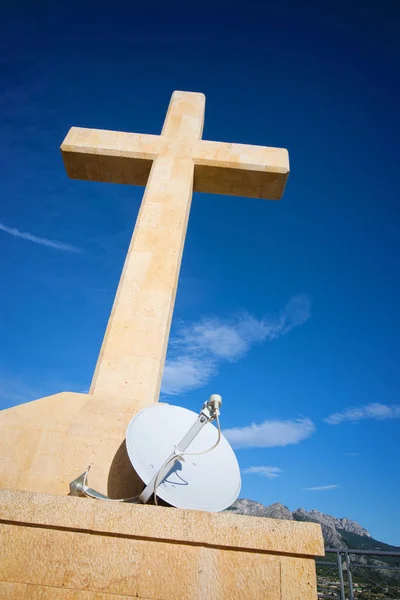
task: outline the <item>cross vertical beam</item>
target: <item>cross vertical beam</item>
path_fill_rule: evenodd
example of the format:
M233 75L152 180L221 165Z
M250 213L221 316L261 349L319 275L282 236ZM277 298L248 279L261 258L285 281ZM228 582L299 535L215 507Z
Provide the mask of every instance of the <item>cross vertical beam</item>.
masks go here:
M185 155L186 142L200 139L202 134L205 104L203 94L175 92L172 97L162 132L166 140L164 151L154 160L146 188L132 239L127 255L90 390L91 394L133 397L141 405L146 406L158 400L184 244L192 197L194 166L192 158Z

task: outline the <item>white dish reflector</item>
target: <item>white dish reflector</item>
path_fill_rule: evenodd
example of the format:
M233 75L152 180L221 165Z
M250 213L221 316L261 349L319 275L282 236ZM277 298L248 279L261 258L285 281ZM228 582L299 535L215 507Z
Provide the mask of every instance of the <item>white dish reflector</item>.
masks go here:
M158 497L178 508L217 512L228 508L238 497L241 486L240 469L235 455L229 443L222 434L219 444L209 452L197 455L192 454L205 451L216 443L218 436L218 429L208 422L201 430L188 447L182 459L177 460L166 477L161 482L156 491ZM128 456L136 472L146 485L150 482L182 439L198 418L198 414L185 408L160 403L144 409L132 418L127 430L126 440Z

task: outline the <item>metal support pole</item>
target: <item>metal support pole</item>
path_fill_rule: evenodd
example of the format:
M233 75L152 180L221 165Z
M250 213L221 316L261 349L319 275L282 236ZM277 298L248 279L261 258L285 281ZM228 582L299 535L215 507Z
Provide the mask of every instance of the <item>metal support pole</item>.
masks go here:
M350 558L347 551L345 551L345 557L347 569L347 573L349 592L349 600L354 600L353 583L352 579L351 566Z
M221 397L218 395L212 395L207 403L205 403L196 421L183 438L167 458L165 462L140 494L139 499L142 503L147 503L150 498L156 491L155 486L160 484L171 471L175 463L180 458L179 454L184 452L206 424L214 420L219 413L219 407L221 403Z
M341 553L339 550L337 553L337 563L339 576L340 588L340 600L346 600L345 595L344 580L343 575L342 558Z
M160 484L170 472L174 466L175 462L179 460L179 452L184 452L193 440L209 420L202 412L199 416L194 424L185 436L180 442L176 448L169 456L158 472L153 477L139 496L140 501L146 504L155 491L156 480Z

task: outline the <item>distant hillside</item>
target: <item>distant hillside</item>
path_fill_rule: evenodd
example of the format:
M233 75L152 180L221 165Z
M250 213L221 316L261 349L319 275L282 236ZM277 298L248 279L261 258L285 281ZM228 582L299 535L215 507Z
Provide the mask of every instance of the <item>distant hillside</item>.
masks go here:
M293 512L293 518L298 521L307 521L316 522L325 525L334 529L337 531L342 530L350 533L354 533L360 536L371 537L368 531L354 521L344 518L338 518L322 513L315 509L307 511L301 507Z

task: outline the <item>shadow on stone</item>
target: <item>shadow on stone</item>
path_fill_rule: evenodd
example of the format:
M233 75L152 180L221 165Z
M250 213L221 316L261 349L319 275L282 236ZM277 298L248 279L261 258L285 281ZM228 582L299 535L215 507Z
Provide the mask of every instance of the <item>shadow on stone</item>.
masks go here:
M127 453L126 444L126 440L123 440L115 455L110 468L107 485L107 495L111 498L129 498L139 495L143 488L144 484L135 471L132 466Z

